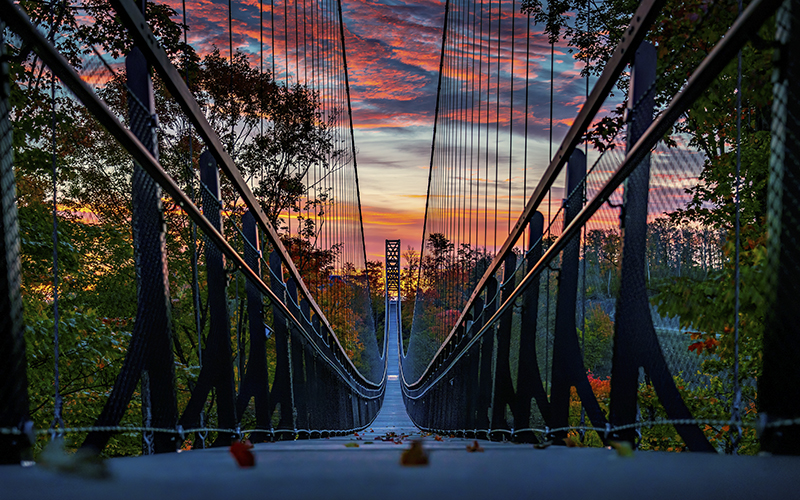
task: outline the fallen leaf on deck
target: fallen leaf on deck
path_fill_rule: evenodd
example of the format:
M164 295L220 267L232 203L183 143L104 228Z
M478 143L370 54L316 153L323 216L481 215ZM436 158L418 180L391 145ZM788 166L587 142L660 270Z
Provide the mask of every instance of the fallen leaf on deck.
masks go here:
M382 441L386 441L395 442L397 445L397 441L406 437L405 435L403 436L399 436L394 432L387 432L386 434L377 438L378 439Z
M585 447L585 445L579 441L574 439L570 437L567 437L563 439L567 447L571 448L574 447Z
M428 465L429 461L428 453L424 450L421 441L416 440L411 442L411 447L402 453L400 463L405 466L409 466Z
M350 448L358 448L359 446L359 444L354 442L351 442L347 443L343 446Z
M477 440L475 440L473 445L467 445L466 448L468 452L482 452L485 450L479 444Z
M244 468L253 467L255 464L255 458L254 454L250 450L254 447L249 440L243 442L235 442L230 446L229 450L237 462L240 467Z
M545 449L553 444L552 441L544 441L546 442L538 443L537 443L532 446L536 449Z
M439 435L435 435L434 439L439 442L443 441L443 437Z
M634 453L631 443L626 441L610 441L609 443L616 451L619 456L626 457L633 457Z
M110 477L110 473L104 461L99 455L88 450L80 449L74 453L68 453L64 448L63 439L56 439L47 444L47 445L40 455L38 461L41 466L63 473L72 474L91 479L104 479Z

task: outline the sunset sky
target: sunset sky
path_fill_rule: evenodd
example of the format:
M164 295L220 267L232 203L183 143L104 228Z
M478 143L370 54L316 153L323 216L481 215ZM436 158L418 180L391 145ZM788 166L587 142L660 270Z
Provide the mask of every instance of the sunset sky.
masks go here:
M368 259L383 260L384 239L401 239L403 250L409 245L419 249L422 233L444 14L444 2L436 0L342 0L362 208ZM542 172L548 161L548 143L550 47L538 26L531 26L529 156L537 160L537 170ZM227 22L228 0L187 0L189 42L202 53L217 45L225 54L228 44ZM578 111L585 84L579 73L582 63L573 60L564 47L557 46L555 68L557 97L554 106L554 138L557 144ZM256 57L259 46L260 0L233 0L233 46ZM517 49L515 75L519 75L526 55ZM181 16L182 0L166 0ZM514 143L522 144L522 126L516 126ZM520 210L524 201L520 195L514 202L513 213ZM518 21L516 34L525 33L524 21ZM539 179L532 175L528 180L529 191ZM269 11L269 1L264 0L264 10Z

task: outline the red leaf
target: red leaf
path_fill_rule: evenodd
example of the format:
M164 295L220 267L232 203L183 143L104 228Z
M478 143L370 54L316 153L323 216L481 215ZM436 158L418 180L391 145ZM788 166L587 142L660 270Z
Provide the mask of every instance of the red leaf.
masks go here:
M695 350L697 354L701 354L705 346L705 342L696 342L692 344L687 348L690 352Z
M230 452L236 460L239 466L243 468L252 467L255 465L255 455L249 450L254 447L249 441L243 442L235 442L230 447Z
M467 445L466 448L468 452L482 452L485 450L479 444L477 440L475 440L473 445Z

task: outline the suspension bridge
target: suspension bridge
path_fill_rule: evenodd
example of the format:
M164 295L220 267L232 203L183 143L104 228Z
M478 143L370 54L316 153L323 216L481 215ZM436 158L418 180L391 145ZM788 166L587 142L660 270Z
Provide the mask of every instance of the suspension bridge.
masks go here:
M790 50L800 42L800 1L790 0L675 2L644 0L632 12L612 2L444 1L424 222L419 251L387 238L384 262L369 262L365 240L342 1L259 1L257 46L251 55L234 49L234 2L227 2L227 53L190 44L189 3L116 0L28 2L0 1L2 84L0 92L0 454L0 490L10 498L199 497L275 494L317 498L541 496L740 498L794 494L800 442L800 334L793 316L800 271L795 242L800 236L800 122L798 68ZM556 76L556 60L574 49L576 66ZM575 101L555 110L559 92Z

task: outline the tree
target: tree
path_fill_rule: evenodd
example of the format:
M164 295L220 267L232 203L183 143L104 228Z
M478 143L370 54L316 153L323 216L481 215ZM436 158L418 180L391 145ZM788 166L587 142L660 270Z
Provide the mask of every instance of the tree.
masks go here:
M621 239L619 233L613 229L593 229L588 232L585 243L586 272L588 281L587 285L591 291L588 295L600 295L608 298L613 297L619 286L619 266L621 254Z
M135 303L133 256L130 237L128 195L130 160L76 102L67 96L46 67L26 47L8 43L14 146L22 245L24 315L30 383L31 412L36 426L44 429L54 423L54 371L53 338L55 333L52 236L55 216L59 275L58 297L60 361L60 392L63 402L61 413L67 426L91 426L108 393L127 346ZM113 17L107 1L89 0L83 3L95 22L89 24L76 18L77 11L64 3L23 1L19 2L35 23L44 28L64 57L92 83L109 78L96 86L101 97L109 97L122 80L92 66L86 56L90 44L115 57L130 49L132 42ZM169 18L175 13L165 5L148 4L147 18L170 56L181 52L180 31ZM139 452L138 437L118 436L106 451L111 454ZM141 424L136 399L124 423ZM52 170L55 166L58 176L56 214L53 210ZM110 99L106 102L124 115L124 99ZM69 435L68 444L75 445L82 436Z
M367 260L366 265L365 274L369 284L369 289L371 302L371 306L374 320L378 348L380 349L383 343L383 338L385 327L385 313L386 309L385 298L385 285L384 264L381 260L373 261Z
M402 257L405 263L401 270L400 282L401 298L401 310L404 346L407 348L410 337L416 299L420 276L419 274L420 258L419 252L414 249L409 245L406 251L402 252Z
M198 72L198 79L195 88L196 94L210 122L245 177L250 183L269 221L279 231L287 230L287 225L280 216L290 210L298 214L299 225L298 234L313 243L320 229L317 222L324 219L325 207L333 202L328 189L316 187L307 188L306 183L310 169L317 168L324 174L343 152L334 148L330 127L336 119L336 111L329 116L323 116L318 92L300 84L288 86L275 82L269 71L261 72L250 64L245 53L237 51L231 59L225 58L216 49L202 59ZM237 194L229 188L224 191L228 206L235 206ZM315 217L304 217L301 212L314 212Z
M455 246L447 239L443 233L430 233L428 237L427 247L431 254L427 256L429 260L429 266L432 271L443 269L451 252Z
M131 158L101 126L55 82L55 100L51 96L51 74L28 47L9 45L15 157L22 244L24 304L32 412L37 427L48 428L53 417L53 335L56 324L53 308L51 155L55 153L58 173L56 218L58 227L60 374L65 420L68 426L90 426L101 409L124 357L132 329L136 304L135 272L131 239ZM328 205L334 202L323 188L308 194L302 179L313 165L325 172L336 155L329 128L333 116L323 116L318 94L307 87L277 85L269 73L259 73L240 52L230 62L216 51L201 59L182 39L183 27L172 20L176 13L169 6L148 2L146 17L158 40L186 80L210 121L231 148L232 157L248 179L314 294L328 284L340 245L319 249L316 240ZM56 46L118 116L127 116L128 96L124 72L106 69L98 63L91 46L110 58L122 58L134 45L107 0L86 0L82 5L93 22L87 22L65 3L19 2L38 26L52 33ZM179 407L183 407L197 376L202 341L198 343L197 323L202 331L207 327L207 306L201 292L199 310L194 311L192 253L196 244L202 268L204 241L193 236L190 221L170 199L164 199ZM158 77L153 78L161 165L180 183L196 188L196 166L202 143ZM360 338L350 330L361 331L369 325L346 308L355 307L354 286L336 286L342 289L319 301L353 358L357 360ZM243 321L243 280L231 280L228 291L240 344L234 354L242 360L248 340ZM119 435L106 450L110 454L134 454L141 451L140 435ZM233 235L233 220L243 211L229 183L223 182L223 195L232 215L226 219L227 234ZM300 231L289 236L280 216L289 208L315 214L298 216ZM141 425L139 394L135 395L123 424ZM214 403L209 404L207 417L213 417ZM199 290L207 289L201 272ZM52 129L54 106L56 130ZM55 152L51 144L55 132Z

